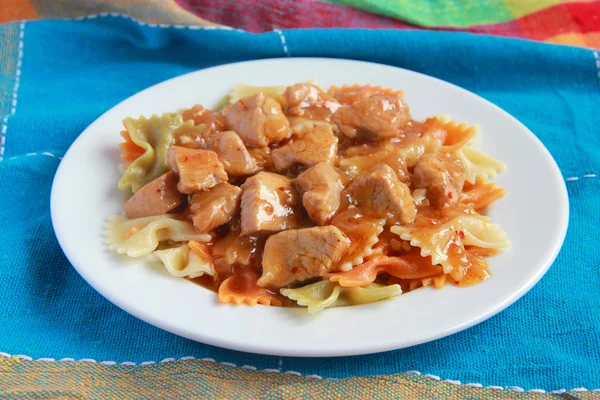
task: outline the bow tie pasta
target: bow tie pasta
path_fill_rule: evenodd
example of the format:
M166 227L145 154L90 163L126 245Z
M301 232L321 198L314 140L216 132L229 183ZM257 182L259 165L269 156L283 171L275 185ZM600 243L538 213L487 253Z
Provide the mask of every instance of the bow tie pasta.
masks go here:
M413 118L401 90L359 84L330 87L327 91L312 81L288 86L255 86L237 83L213 110L197 104L176 112L124 120L122 155L125 169L117 186L131 195L123 207L126 216L111 216L105 229L106 242L113 252L135 258L151 254L175 278L184 278L216 293L218 301L235 305L305 307L310 314L327 308L359 305L382 301L421 287L443 288L447 283L462 287L480 283L493 276L486 259L511 246L505 233L482 212L507 193L492 180L507 167L476 147L480 127L439 115L420 121Z

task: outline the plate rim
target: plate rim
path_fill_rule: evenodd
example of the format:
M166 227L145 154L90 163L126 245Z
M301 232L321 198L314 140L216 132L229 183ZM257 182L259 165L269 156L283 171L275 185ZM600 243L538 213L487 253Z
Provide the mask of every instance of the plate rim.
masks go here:
M514 116L490 101L468 90L449 82L429 75L392 65L344 58L312 57L299 57L289 58L280 57L276 58L267 58L223 64L193 71L161 81L131 95L104 112L84 129L80 135L72 142L60 163L53 179L50 202L51 218L54 231L61 249L75 270L93 289L120 309L141 320L171 333L199 342L223 348L259 354L282 356L307 357L335 357L370 354L409 347L446 337L469 328L496 315L514 303L529 291L546 273L555 260L563 246L568 229L570 213L568 193L566 183L558 165L547 148L535 134ZM380 66L401 70L405 73L417 75L435 81L439 84L448 85L464 94L482 101L506 118L519 125L530 137L552 167L550 172L560 183L560 197L558 201L561 208L558 223L559 228L552 251L544 255L545 260L543 264L529 280L503 300L477 317L465 322L455 325L451 328L426 335L422 335L420 339L410 341L402 345L389 341L381 342L373 342L359 349L343 350L334 349L326 351L321 350L314 352L274 346L268 349L256 344L242 344L234 340L224 340L197 332L192 335L176 326L169 325L131 303L124 302L114 293L104 288L92 275L83 271L72 262L73 254L66 250L68 240L56 217L59 204L58 182L65 173L65 165L71 151L84 136L86 132L107 114L137 96L153 90L158 86L165 85L183 77L225 67L277 61L286 62L300 62L306 60L321 62L338 61Z

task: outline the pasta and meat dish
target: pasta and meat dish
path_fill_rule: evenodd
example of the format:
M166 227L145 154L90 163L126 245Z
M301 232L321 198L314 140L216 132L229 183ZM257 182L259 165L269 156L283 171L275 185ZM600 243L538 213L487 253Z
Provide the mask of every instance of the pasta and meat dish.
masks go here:
M456 122L444 115L413 121L402 92L368 85L322 88L311 82L284 87L255 87L238 83L213 111L200 105L160 116L125 118L122 134L123 174L117 186L133 194L124 205L125 216L111 216L105 232L110 249L133 258L152 255L170 274L190 280L216 292L218 301L249 305L306 306L311 313L328 307L371 303L425 286L440 288L446 284L469 286L490 278L486 258L509 246L506 235L481 212L506 193L490 181L506 166L474 147L478 127Z

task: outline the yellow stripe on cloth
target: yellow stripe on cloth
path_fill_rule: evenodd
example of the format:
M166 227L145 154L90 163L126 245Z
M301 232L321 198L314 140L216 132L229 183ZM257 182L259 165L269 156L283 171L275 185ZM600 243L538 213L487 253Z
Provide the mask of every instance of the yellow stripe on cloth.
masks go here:
M566 0L530 0L526 1L518 0L504 0L504 4L514 17L518 18L523 16L561 3L566 3L570 1Z
M0 357L0 397L18 399L41 398L64 399L85 399L89 398L110 399L162 398L193 399L203 398L218 399L365 399L369 398L386 399L409 399L434 398L442 400L459 399L555 399L555 395L528 392L522 393L506 390L478 388L454 382L448 383L408 373L384 376L360 377L335 380L311 378L284 373L257 371L198 360L184 360L160 363L143 366L104 365L99 363L69 362L22 361L14 357L9 359ZM572 392L569 398L582 399L593 399L594 392Z
M595 49L600 49L600 32L589 32L587 33L568 33L556 35L548 38L543 41L556 44L570 45L584 47Z
M526 15L560 4L572 3L577 2L591 2L596 0L525 0L503 0L505 6L515 18L519 18Z

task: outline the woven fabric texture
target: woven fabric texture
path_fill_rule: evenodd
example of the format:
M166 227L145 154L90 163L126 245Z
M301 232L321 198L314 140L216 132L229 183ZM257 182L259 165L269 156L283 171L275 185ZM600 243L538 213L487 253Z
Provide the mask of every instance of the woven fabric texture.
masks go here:
M4 244L0 256L0 321L0 351L10 354L23 354L36 358L46 357L141 362L172 357L209 357L234 364L294 371L330 378L391 374L413 370L463 382L529 389L600 388L600 303L597 244L600 239L599 171L600 86L596 53L586 49L459 33L349 30L284 30L285 50L277 33L253 34L230 30L148 26L124 17L107 15L75 21L43 21L0 25L0 36L4 38L0 61L2 65L2 157L0 164L0 243ZM51 228L48 197L59 158L85 127L113 105L150 85L193 70L236 61L285 56L307 56L352 58L398 66L438 77L466 88L501 106L528 126L549 148L567 180L571 205L571 222L564 248L547 275L527 295L501 314L468 330L428 344L376 355L330 359L303 359L260 356L219 349L174 336L134 318L105 300L80 278L62 254ZM7 372L28 364L2 363ZM106 372L106 376L120 375L121 368ZM45 368L66 368L60 364ZM51 371L44 378L51 381Z
M3 0L0 4L0 22L25 19L71 18L90 14L107 13L124 13L149 23L205 25L215 23L255 32L270 31L275 28L283 29L304 28L359 28L404 29L460 30L467 32L528 39L600 49L600 0L571 1L559 0L540 0L532 1L510 0L446 0L433 2L429 0L255 0L10 0Z

